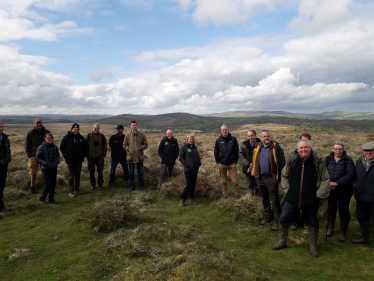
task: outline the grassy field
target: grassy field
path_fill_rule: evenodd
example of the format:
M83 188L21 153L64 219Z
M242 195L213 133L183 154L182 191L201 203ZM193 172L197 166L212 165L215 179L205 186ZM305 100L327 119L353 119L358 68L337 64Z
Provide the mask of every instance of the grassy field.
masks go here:
M59 166L56 199L60 205L38 204L43 182L40 173L37 182L37 195L28 196L29 178L27 171L27 161L23 146L26 133L31 127L24 125L5 125L5 134L16 133L10 137L13 159L10 164L4 198L5 206L12 208L11 212L0 215L0 280L207 280L374 280L373 265L374 252L364 245L354 245L349 241L360 236L359 227L355 217L355 199L351 203L353 219L348 230L348 240L344 243L338 243L336 235L324 242L323 234L327 218L320 218L321 228L318 242L319 258L311 258L308 249L308 234L302 229L290 231L288 248L280 251L273 251L269 248L278 241L278 233L270 231L271 224L260 226L258 222L262 216L262 204L259 198L244 196L239 200L233 199L221 200L221 186L213 155L213 146L218 134L196 133L196 142L203 164L199 172L196 194L197 206L188 205L184 208L178 208L179 196L185 184L182 167L178 161L174 178L166 180L159 194L155 190L161 164L156 150L163 134L148 134L149 148L146 152L145 173L146 192L128 193L129 182L124 182L119 167L114 189L89 191L89 175L85 161L81 188L86 194L73 198L68 198L67 169L63 161ZM355 160L362 155L360 149L363 143L374 140L374 134L318 132L312 134L313 149L318 151L320 158L330 154L332 143L337 140L345 142L348 154ZM294 127L271 124L262 124L254 126L244 126L231 132L241 143L245 138L246 130L250 127L258 129L269 128L273 133L273 139L280 142L287 158L296 145L298 134ZM54 124L45 126L54 133L57 146L70 128L69 124ZM102 132L108 137L114 133L114 125L102 125ZM245 179L239 164L241 192L246 195ZM109 151L103 176L107 183L110 167ZM81 129L82 135L90 132L90 125L82 124ZM181 144L184 140L185 135L175 134ZM229 190L233 198L233 190L229 182ZM336 233L340 227L337 219Z

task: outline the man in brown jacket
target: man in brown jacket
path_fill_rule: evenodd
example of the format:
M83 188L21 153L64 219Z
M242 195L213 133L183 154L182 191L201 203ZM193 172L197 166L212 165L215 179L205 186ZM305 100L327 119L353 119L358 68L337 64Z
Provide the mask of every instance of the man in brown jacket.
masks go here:
M133 120L130 125L131 129L131 133L126 134L123 144L125 149L127 153L127 157L126 158L129 164L130 189L129 192L132 192L135 188L134 180L134 176L135 166L136 166L138 173L139 189L142 191L147 191L144 187L143 170L144 150L148 148L148 142L144 134L137 130L137 121Z

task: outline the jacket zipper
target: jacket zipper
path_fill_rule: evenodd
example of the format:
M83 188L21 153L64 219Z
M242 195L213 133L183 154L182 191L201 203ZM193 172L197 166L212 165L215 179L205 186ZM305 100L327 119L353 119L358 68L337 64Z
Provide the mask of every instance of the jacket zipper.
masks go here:
M303 184L304 170L304 166L305 164L303 159L302 164L302 170L301 177L300 188L299 199L299 203L298 207L301 208L302 192Z

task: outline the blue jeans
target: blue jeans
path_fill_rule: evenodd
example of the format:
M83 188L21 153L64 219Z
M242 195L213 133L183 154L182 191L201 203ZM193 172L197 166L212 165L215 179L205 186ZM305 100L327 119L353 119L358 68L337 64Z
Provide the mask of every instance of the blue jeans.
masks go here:
M298 221L299 218L300 210L297 205L294 205L286 201L284 204L284 207L281 215L279 219L279 223L283 226L290 226L293 222ZM305 223L314 228L319 226L318 218L317 217L318 208L319 208L318 202L316 202L316 204L309 206L301 208L303 214L304 220Z
M121 164L123 170L124 176L124 180L127 181L129 180L129 175L128 164L126 159L120 160L112 159L111 162L111 168L109 176L109 185L110 185L114 182L115 176L115 171L119 163L120 164Z
M138 172L138 175L139 187L142 188L144 187L143 168L143 162L139 162L137 163L129 163L129 168L130 186L131 188L135 187L134 182L135 174L134 176L135 168L135 164Z

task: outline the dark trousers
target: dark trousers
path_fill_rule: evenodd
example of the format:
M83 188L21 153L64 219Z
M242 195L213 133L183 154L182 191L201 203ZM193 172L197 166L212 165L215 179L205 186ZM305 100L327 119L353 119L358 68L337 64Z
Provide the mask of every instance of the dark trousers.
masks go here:
M356 208L357 212L357 219L360 224L365 225L370 225L371 221L372 223L374 219L374 203L370 202L360 201L357 200Z
M68 177L69 191L70 193L74 193L74 189L79 189L80 185L80 180L82 168L82 163L77 163L75 164L67 164L68 172Z
M173 175L174 165L161 164L161 170L159 179L158 183L157 188L160 189L163 181L168 171L168 175L170 179Z
M261 194L259 187L256 185L256 181L254 176L253 176L249 173L247 173L246 176L248 192L252 194L255 194L256 192L256 195L260 196Z
M44 169L42 169L42 172L45 185L41 195L40 200L45 200L48 194L49 194L49 201L53 201L54 200L54 196L56 184L57 174L57 168L55 169L50 170Z
M336 217L336 214L338 208L340 217L350 217L349 205L353 194L353 188L351 187L340 187L338 186L335 190L331 190L330 194L328 198L328 202L330 207L329 215Z
M134 178L135 180L135 166L136 166L138 174L139 187L142 188L144 187L143 167L143 162L139 162L137 163L129 163L129 167L130 173L129 171L130 182L130 186L131 188L135 187Z
M281 215L279 219L279 223L283 226L289 226L294 222L298 220L300 213L300 207L299 209L297 205L294 205L286 201L284 204L284 207ZM301 208L303 214L304 220L305 223L314 228L319 226L318 218L317 217L318 210L319 206L317 201L316 204L309 206Z
M95 167L97 168L98 176L97 184L102 185L104 182L103 177L104 161L104 157L99 157L95 158L87 157L88 165L88 169L90 172L90 184L94 186L95 185L96 185L95 171Z
M279 199L278 190L279 188L277 180L274 177L270 176L265 176L261 175L260 178L256 179L258 185L259 185L261 193L263 206L264 210L264 216L269 217L271 216L271 206L270 201L271 199L274 214L274 218L277 222L279 218L281 213L280 201Z
M0 166L0 209L2 209L6 206L4 206L3 198L4 190L6 182L7 172L7 167L9 166L5 165L7 166Z
M184 172L186 180L187 183L185 188L181 195L181 199L185 200L187 198L187 194L192 200L194 197L194 193L197 179L198 171L194 171L192 172Z
M127 181L129 180L129 172L127 160L125 159L120 160L112 159L111 162L111 168L109 176L109 185L110 185L114 182L115 176L115 172L118 165L119 164L121 164L123 170L124 176L124 180Z

